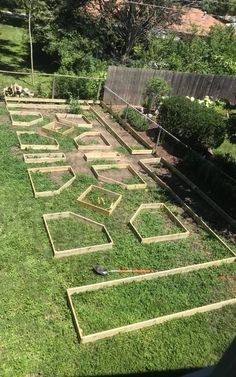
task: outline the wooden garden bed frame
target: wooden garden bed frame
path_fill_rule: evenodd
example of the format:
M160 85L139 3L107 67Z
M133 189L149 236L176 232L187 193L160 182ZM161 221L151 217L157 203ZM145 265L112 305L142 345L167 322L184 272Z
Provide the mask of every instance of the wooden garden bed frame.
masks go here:
M233 298L215 303L197 307L190 309L146 320L99 332L87 335L83 335L83 331L79 324L76 312L73 303L73 294L78 294L127 284L134 282L139 282L164 277L170 275L181 274L206 268L203 264L197 264L199 265L189 266L172 270L161 271L148 274L130 277L122 279L107 281L99 283L77 287L67 289L67 294L68 302L72 315L73 322L80 342L83 343L93 342L99 340L117 335L122 333L129 332L153 326L154 325L164 323L172 320L184 318L192 316L198 313L204 313L223 308L228 305L232 305L236 304L236 298Z
M20 103L15 103L11 102L13 103L7 103L8 112L10 108L34 109L49 110L61 110L66 111L64 110L69 110L69 105L60 104L46 103L26 103L18 102Z
M64 99L60 99L52 98L54 99L48 98L30 97L17 97L5 96L5 101L8 102L15 102L22 103L20 102L31 103L55 103L53 104L60 103L65 104L67 101Z
M115 137L115 138L120 144L124 146L127 151L132 155L149 155L153 153L153 150L148 143L145 142L145 144L142 142L143 145L147 147L146 148L140 149L132 149L130 145L127 144L124 140L108 123L93 107L91 107L91 111L95 114L96 117L105 128L109 131L111 135ZM140 142L141 142L141 140L137 140Z
M89 132L85 132L79 135L74 138L74 142L78 150L80 151L93 150L91 151L98 150L104 150L102 151L110 150L112 147L108 140L106 138L101 132L97 131L93 131ZM80 145L76 142L86 137L91 137L95 136L99 136L104 143L103 145L97 144Z
M96 178L100 181L107 183L116 184L121 186L126 189L130 190L141 189L145 189L147 186L147 184L133 167L129 164L117 163L118 164L97 165L93 165L92 164L91 169ZM99 173L100 171L109 170L113 168L123 170L121 169L126 169L133 175L131 176L137 177L140 181L140 183L128 184L127 182L127 184L121 181L116 180L102 175L102 173Z
M42 129L45 133L52 132L57 133L64 136L65 135L67 135L73 132L74 131L74 127L73 125L69 125L62 121L62 122L53 121L43 126ZM64 131L60 131L61 126L62 127L64 127L67 129Z
M168 161L161 157L156 157L158 158L153 158L143 159L139 161L139 165L153 178L153 176L155 176L155 180L163 187L164 182L152 172L148 165L153 164L157 164L155 165L162 164L166 168L176 175L183 181L196 193L204 200L221 216L231 225L235 228L236 228L236 221L229 215L210 198L195 184L170 163Z
M120 159L121 157L118 152L110 151L106 152L100 151L96 151L92 152L86 152L84 155L85 162L86 161L91 161L99 159L103 159L114 160L116 161Z
M76 178L76 176L72 167L70 166L54 166L50 167L43 167L33 168L27 169L30 180L34 195L35 198L42 197L48 197L60 194L63 190L70 186ZM62 172L64 172L69 172L72 174L72 178L65 182L62 186L55 190L45 191L37 191L35 188L34 182L33 181L32 174L35 173L39 172L44 173Z
M85 207L96 211L103 214L108 215L108 216L112 214L115 209L120 202L123 196L117 193L103 188L95 185L90 185L77 199L78 203ZM103 208L98 205L95 205L86 201L86 197L93 189L97 189L96 190L101 192L101 197L103 192L104 193L108 193L112 198L113 196L115 201L113 203L109 208Z
M40 112L26 111L11 111L10 109L9 114L10 118L12 125L12 126L21 127L28 127L32 126L36 124L40 121L43 120L43 117L41 113ZM13 120L13 116L15 115L24 116L32 115L33 116L38 116L38 118L31 121L17 121Z
M36 153L32 154L23 154L24 162L27 163L51 163L61 161L65 161L66 159L66 155L63 153Z
M25 150L29 149L36 150L58 150L59 148L59 144L56 139L51 137L37 134L37 132L31 131L16 131L17 136L20 147L21 150ZM48 139L52 140L53 143L51 144L22 144L20 136L23 134L33 134L41 136Z
M102 250L112 249L113 245L113 241L106 227L102 224L94 221L90 219L74 213L66 211L68 212L53 213L51 214L44 214L43 217L44 222L47 232L53 251L54 257L59 258L68 256L85 254ZM71 249L61 250L57 250L56 248L49 229L48 223L51 220L59 220L63 218L72 218L76 220L84 222L100 228L101 232L105 233L106 237L107 237L108 241L107 243L88 246L86 247L80 247ZM79 239L78 242L79 245Z
M76 127L80 128L91 129L93 128L93 124L85 116L81 114L60 113L56 113L55 115L57 120L60 122ZM83 120L86 123L82 123L79 121ZM89 107L90 109L90 106Z
M169 241L173 241L187 238L189 236L189 232L183 224L164 203L148 203L144 204L141 204L140 206L130 220L129 224L131 228L142 244L147 244L157 242ZM134 224L135 221L139 215L144 210L152 210L154 209L164 209L164 210L167 215L172 221L174 223L182 229L182 232L174 233L171 234L148 237L142 237L136 226Z

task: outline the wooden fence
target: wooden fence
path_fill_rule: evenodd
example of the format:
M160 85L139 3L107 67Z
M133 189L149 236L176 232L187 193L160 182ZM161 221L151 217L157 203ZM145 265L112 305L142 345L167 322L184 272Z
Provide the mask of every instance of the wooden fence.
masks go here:
M131 68L110 66L108 70L107 80L105 86L111 89L126 101L134 105L142 105L142 94L147 80L153 77L158 76L163 78L170 83L172 90L171 94L175 95L192 96L196 98L203 98L207 95L216 98L226 98L234 102L235 102L236 89L236 76L218 75L208 75L159 70L149 69ZM105 89L103 99L105 103L123 104L121 100L113 95Z

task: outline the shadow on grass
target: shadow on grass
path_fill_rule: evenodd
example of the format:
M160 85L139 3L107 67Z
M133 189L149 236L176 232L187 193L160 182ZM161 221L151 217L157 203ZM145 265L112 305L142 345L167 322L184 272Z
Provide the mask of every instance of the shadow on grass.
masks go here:
M186 368L184 369L173 370L163 371L141 372L124 374L117 374L103 375L99 375L99 377L139 377L137 376L144 377L183 377L187 374L189 374L199 370L199 368ZM89 375L86 377L93 377L95 376ZM72 377L76 377L78 376L74 376Z

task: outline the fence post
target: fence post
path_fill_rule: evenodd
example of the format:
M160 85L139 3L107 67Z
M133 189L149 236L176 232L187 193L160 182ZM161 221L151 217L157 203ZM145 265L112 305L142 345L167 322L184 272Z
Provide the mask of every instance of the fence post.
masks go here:
M100 97L101 87L102 82L100 79L99 81L97 95L97 99L98 101Z
M129 106L127 103L126 107L125 118L125 122L127 122L127 114Z
M54 99L55 95L55 84L56 78L54 75L53 79L52 88L52 99Z
M162 130L162 129L159 129L158 137L157 138L156 145L157 147L160 143L160 141Z

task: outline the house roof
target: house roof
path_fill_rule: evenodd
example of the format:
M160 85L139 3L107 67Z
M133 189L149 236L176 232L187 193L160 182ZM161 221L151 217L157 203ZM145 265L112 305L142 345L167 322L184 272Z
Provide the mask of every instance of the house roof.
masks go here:
M225 24L212 16L201 10L196 8L191 8L191 7L185 9L181 19L180 20L179 24L174 24L170 26L170 29L176 31L180 33L191 33L192 29L194 26L198 29L197 33L200 35L205 35L209 33L211 27L216 25L220 25L222 26Z

